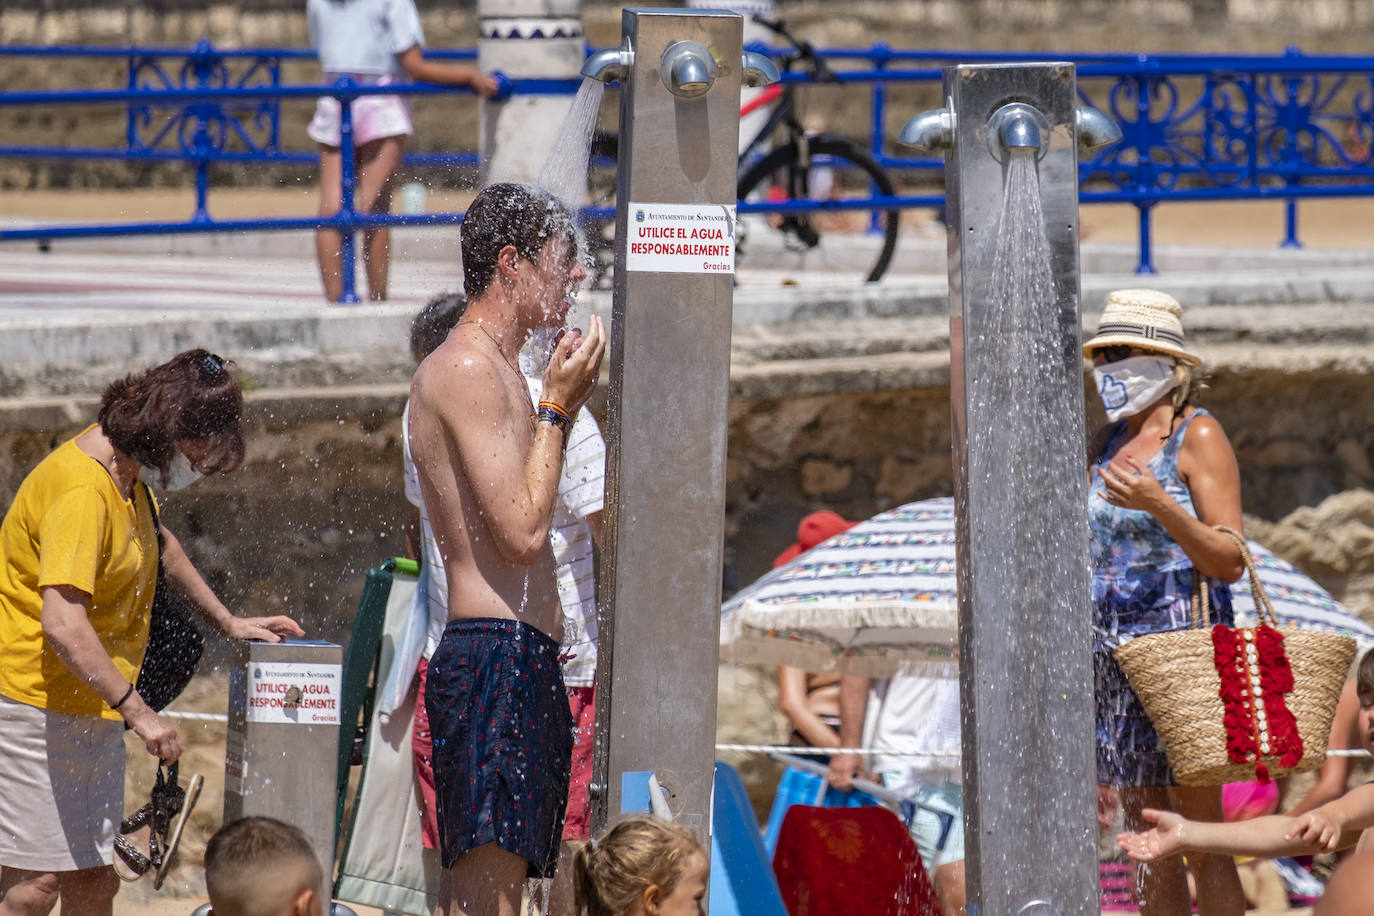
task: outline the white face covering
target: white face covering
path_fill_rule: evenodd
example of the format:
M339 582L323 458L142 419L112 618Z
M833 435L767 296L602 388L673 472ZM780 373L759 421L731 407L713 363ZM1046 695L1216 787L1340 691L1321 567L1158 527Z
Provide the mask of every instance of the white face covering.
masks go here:
M1109 421L1113 422L1139 413L1177 386L1178 382L1173 376L1175 359L1153 355L1142 355L1093 367L1093 373L1096 387Z
M140 466L139 479L150 487L167 491L175 491L183 489L201 479L203 475L193 467L190 461L179 449L174 454L166 474L166 483L162 481L163 474L158 469Z

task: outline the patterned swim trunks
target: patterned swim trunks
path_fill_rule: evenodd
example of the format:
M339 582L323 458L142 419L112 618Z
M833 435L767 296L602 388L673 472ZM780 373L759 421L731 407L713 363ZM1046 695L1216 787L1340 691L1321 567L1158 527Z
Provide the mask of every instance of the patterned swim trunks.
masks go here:
M442 867L449 868L465 852L489 842L528 861L527 876L541 878L554 874L563 828L573 745L573 723L561 673L559 644L540 631L521 622L497 617L451 620L428 666L425 701L432 739Z

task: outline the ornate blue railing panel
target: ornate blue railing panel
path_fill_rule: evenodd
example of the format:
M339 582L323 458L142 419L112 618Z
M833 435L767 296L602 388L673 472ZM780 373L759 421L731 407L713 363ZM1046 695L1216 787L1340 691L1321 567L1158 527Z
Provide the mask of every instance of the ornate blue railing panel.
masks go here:
M1152 273L1150 215L1155 205L1181 200L1276 199L1288 202L1284 244L1297 246L1297 201L1304 197L1374 195L1374 57L1307 56L1296 49L1275 56L1074 54L1056 55L999 52L899 50L878 43L867 49L827 49L818 53L827 60L851 62L850 68L832 68L841 82L867 86L870 96L869 150L882 165L936 185L943 158L900 154L890 144L901 125L889 122L889 83L939 83L942 66L954 62L1067 60L1077 65L1082 100L1108 112L1123 126L1123 141L1081 162L1082 203L1130 203L1140 212L1139 271ZM295 228L308 225L345 229L376 225L416 225L458 222L462 213L390 216L357 214L349 196L336 216L217 224L206 214L209 166L216 162L304 165L316 162L314 153L283 148L280 113L281 100L331 94L345 101L377 90L414 96L464 91L419 84L387 87L283 85L282 62L314 57L307 48L217 49L203 41L192 48L68 48L0 45L0 56L81 56L125 59L126 89L0 92L0 105L123 104L128 114L124 147L107 149L0 144L0 156L185 160L196 167L196 210L190 222L0 230L0 240L101 234ZM939 193L842 201L796 200L780 204L742 202L740 211L941 206ZM407 166L474 165L475 152L407 154ZM510 92L572 93L576 80L510 83ZM473 60L473 49L433 53L438 58ZM788 82L807 82L805 74L786 73Z

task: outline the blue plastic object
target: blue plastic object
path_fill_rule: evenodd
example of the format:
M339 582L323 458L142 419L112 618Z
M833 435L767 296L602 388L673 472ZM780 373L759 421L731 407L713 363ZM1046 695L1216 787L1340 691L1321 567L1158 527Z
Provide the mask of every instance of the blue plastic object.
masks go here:
M753 811L737 772L727 764L718 761L715 766L711 876L709 894L709 912L714 916L788 916L772 869L770 853L764 848Z
M830 807L864 807L880 804L872 796L860 791L842 792L829 787L823 777L789 766L784 771L776 791L768 822L761 841L770 862L775 851L783 820L789 808L797 804Z

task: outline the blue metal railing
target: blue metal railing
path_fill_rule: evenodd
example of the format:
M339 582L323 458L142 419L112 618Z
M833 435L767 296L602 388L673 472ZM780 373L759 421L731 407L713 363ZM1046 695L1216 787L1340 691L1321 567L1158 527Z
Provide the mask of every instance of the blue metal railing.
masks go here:
M827 60L856 62L857 66L834 70L839 82L867 85L871 94L869 148L875 159L889 169L936 178L944 160L889 152L899 124L892 123L888 87L895 83L939 83L942 65L955 62L1067 60L1077 65L1080 96L1113 116L1123 127L1124 139L1080 164L1082 203L1131 203L1139 213L1139 272L1152 273L1152 208L1171 201L1280 199L1287 202L1284 246L1298 246L1297 200L1307 197L1374 195L1374 170L1368 150L1374 143L1374 57L1309 56L1296 49L1274 56L1081 54L1055 55L1008 52L900 50L879 43L865 49L828 48L817 53ZM463 93L464 89L417 84L365 87L344 81L332 86L282 84L282 62L314 59L309 49L216 49L204 40L192 48L0 46L0 56L111 58L126 61L124 88L0 92L0 107L122 103L126 111L124 146L107 148L0 144L0 156L188 162L196 169L196 209L188 221L74 225L0 230L0 242L127 234L332 228L345 237L345 296L354 301L352 231L383 226L454 224L463 213L362 214L354 207L351 118L343 117L344 202L336 215L225 221L208 216L209 168L216 163L313 165L316 154L283 148L281 132L281 101L331 95L343 101L374 93L425 95ZM743 213L943 206L943 194L931 193L849 199L739 203ZM575 93L578 80L517 80L506 85L508 93ZM408 167L476 165L476 153L406 154ZM432 52L438 59L473 60L475 50ZM786 81L805 84L810 77L789 71Z

